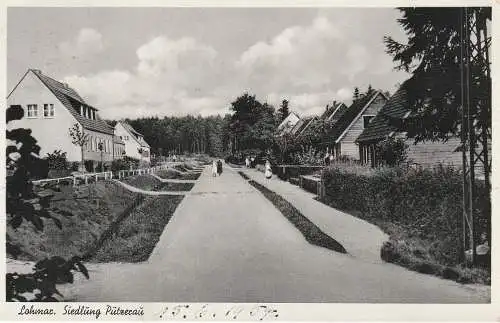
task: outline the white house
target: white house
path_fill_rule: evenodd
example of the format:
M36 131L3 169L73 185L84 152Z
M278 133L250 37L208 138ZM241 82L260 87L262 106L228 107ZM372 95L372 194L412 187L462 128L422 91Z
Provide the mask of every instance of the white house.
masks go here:
M141 160L150 163L150 147L144 139L143 135L138 132L134 129L127 123L123 121L119 121L115 127L115 135L122 139L125 144L125 155L129 157Z
M51 153L55 150L61 150L67 153L68 161L81 161L81 148L73 144L68 130L76 124L83 128L83 132L88 135L88 141L83 150L84 160L100 161L101 157L106 162L113 161L113 128L100 118L97 109L91 106L73 89L66 84L58 81L44 74L40 70L29 69L10 93L7 98L7 106L18 105L24 109L24 117L20 120L9 122L8 129L27 128L32 130L32 136L37 140L37 144L41 147L40 157L45 157L47 153ZM102 154L98 147L101 142L103 149Z

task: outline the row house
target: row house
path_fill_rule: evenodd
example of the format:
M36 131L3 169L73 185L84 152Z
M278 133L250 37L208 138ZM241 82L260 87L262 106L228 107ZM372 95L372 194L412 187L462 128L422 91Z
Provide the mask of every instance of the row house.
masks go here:
M356 140L361 133L367 128L374 117L381 109L388 99L385 94L380 91L373 91L362 96L353 102L350 106L340 103L328 117L329 126L329 130L325 140L319 145L323 148L330 151L335 157L346 156L356 160L360 160L360 154Z
M40 154L41 158L56 150L61 150L66 153L68 161L75 162L81 161L82 155L80 147L73 144L69 129L77 124L87 136L88 140L83 148L83 159L88 160L110 162L115 159L123 157L125 149L125 142L115 135L115 129L101 119L96 108L87 103L76 91L67 84L58 81L44 74L39 69L29 69L9 94L6 101L9 106L18 105L22 107L25 115L22 119L9 122L8 129L23 128L31 129L33 135L41 149Z
M462 162L462 154L460 148L461 142L459 137L452 137L445 142L422 142L415 144L413 139L406 138L406 133L400 131L397 125L401 124L410 119L412 113L409 103L407 89L406 91L404 84L398 90L387 102L378 113L370 124L361 134L356 141L359 146L360 161L373 167L380 163L375 153L376 144L388 138L403 138L408 146L407 157L408 161L416 165L424 167L430 167L440 164L454 166L461 166Z
M150 147L148 143L144 140L144 136L138 132L131 126L125 121L119 121L115 127L115 133L118 138L124 142L125 148L125 155L139 160L143 162L150 163Z

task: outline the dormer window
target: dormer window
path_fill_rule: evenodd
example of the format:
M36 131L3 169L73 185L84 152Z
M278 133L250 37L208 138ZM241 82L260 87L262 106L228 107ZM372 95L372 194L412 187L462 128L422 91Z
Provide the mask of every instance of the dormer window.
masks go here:
M95 120L96 120L96 115L95 110L92 110L92 119Z
M367 115L363 116L363 127L366 128L367 128L369 124L374 117L374 115Z

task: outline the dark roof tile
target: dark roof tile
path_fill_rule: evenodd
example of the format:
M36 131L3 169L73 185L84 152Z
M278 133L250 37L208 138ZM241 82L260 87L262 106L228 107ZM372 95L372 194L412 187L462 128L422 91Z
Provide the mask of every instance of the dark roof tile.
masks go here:
M379 141L384 139L392 133L392 132L397 131L397 127L391 124L391 120L398 119L402 119L411 111L409 106L407 93L403 86L386 102L386 103L372 120L369 125L356 140L358 142Z
M75 90L65 84L55 80L47 76L36 70L31 70L42 82L60 101L85 129L113 135L113 128L109 125L97 115L95 120L86 118L80 115L79 110L81 105L84 105L93 109L97 110L97 109L87 104L79 95Z

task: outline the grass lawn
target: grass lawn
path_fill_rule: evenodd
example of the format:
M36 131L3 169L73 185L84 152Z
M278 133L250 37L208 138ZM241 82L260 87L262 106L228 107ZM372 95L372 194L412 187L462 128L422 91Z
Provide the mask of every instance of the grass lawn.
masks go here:
M326 248L341 253L347 253L344 247L334 239L322 231L313 223L309 220L298 210L284 198L260 184L250 179L248 183L258 189L293 225L301 232L308 242L314 245ZM248 179L247 175L240 171L239 173L243 178Z
M106 240L102 246L92 258L91 261L96 262L139 262L146 261L156 245L165 227L171 218L178 205L182 200L184 196L148 196L141 205L137 208L126 218L121 222L116 232L110 238Z
M155 187L154 191L189 191L193 188L194 184L195 183L162 183Z
M19 246L22 252L18 259L36 261L52 256L60 256L66 258L76 255L83 255L91 250L102 234L117 217L137 198L138 194L125 190L119 185L112 182L103 181L85 186L79 186L75 188L70 185L60 185L61 192L53 191L54 196L50 205L73 214L69 217L59 216L62 223L62 229L59 229L51 220L44 220L44 230L40 232L35 231L34 226L25 222L15 230L7 226L7 233L15 244Z
M175 179L192 180L196 180L200 177L200 173L181 174L172 170L162 170L157 172L157 175L162 178L167 179Z
M123 182L132 186L145 190L152 190L158 185L162 182L160 181L154 177L148 174L144 174L146 175L137 175L130 177L129 177L122 179Z

